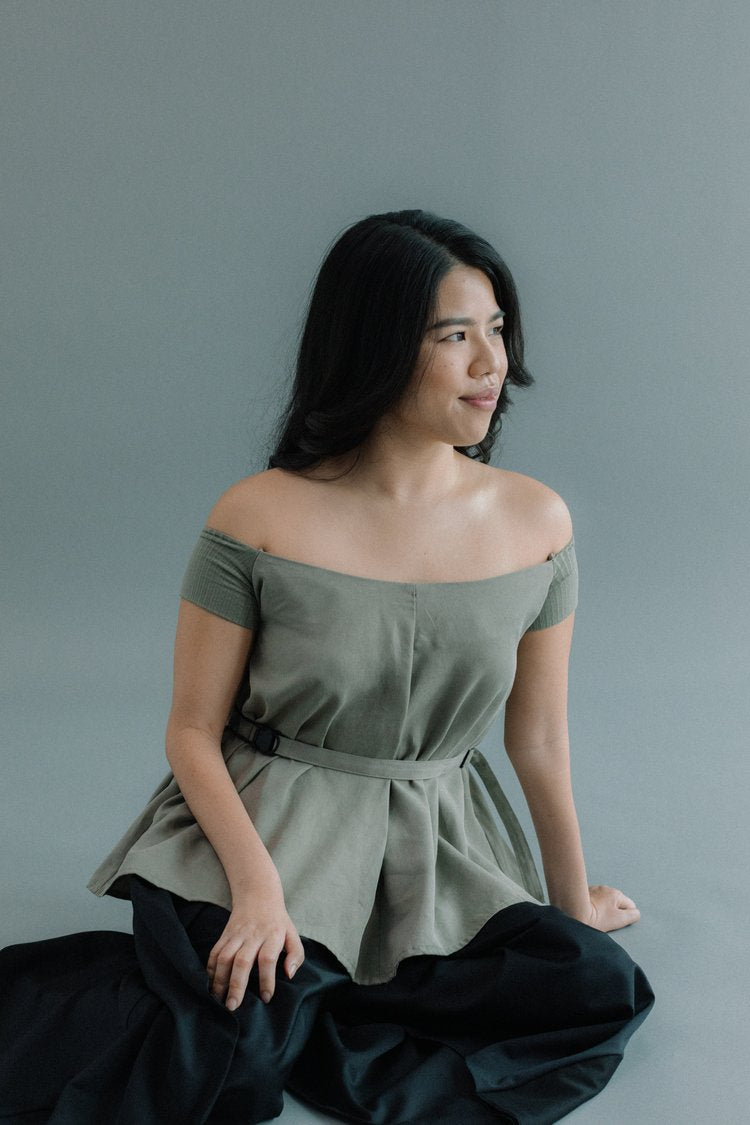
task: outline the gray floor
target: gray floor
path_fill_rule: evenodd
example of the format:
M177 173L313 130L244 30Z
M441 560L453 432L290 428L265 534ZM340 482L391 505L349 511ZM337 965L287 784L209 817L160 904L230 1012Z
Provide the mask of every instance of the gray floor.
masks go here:
M587 712L587 737L578 760L578 803L587 844L590 880L619 884L638 900L644 919L616 938L646 970L658 995L655 1009L631 1043L624 1061L607 1090L571 1115L579 1122L650 1125L677 1122L743 1122L748 1047L746 941L737 900L746 876L739 840L742 814L739 791L721 782L704 750L710 733L704 703L698 693L678 725L670 721L663 686L639 715L594 710L579 693L574 710ZM83 887L89 872L138 807L163 768L154 734L161 726L162 685L132 683L127 692L98 684L99 711L86 704L86 684L74 685L76 667L70 680L63 671L58 691L50 690L44 714L37 713L31 738L20 707L6 730L17 750L9 759L5 795L14 794L3 820L3 855L11 876L12 908L3 910L0 933L3 944L83 929L129 928L127 905L93 898ZM280 1121L286 1125L329 1120L289 1098ZM641 782L646 733L648 746L661 755L661 766L651 769L648 787ZM586 748L613 744L605 768L593 769ZM502 767L507 789L520 810L515 782ZM693 744L683 741L687 729L693 732Z

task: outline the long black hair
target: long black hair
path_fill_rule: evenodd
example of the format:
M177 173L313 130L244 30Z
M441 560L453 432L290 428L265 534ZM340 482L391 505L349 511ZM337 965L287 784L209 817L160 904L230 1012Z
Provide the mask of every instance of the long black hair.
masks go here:
M534 380L523 364L523 340L516 289L507 266L492 245L461 224L421 210L405 210L369 216L347 229L328 251L315 283L301 339L291 397L278 423L274 449L267 466L298 471L357 448L368 436L377 422L404 392L413 375L422 341L436 306L438 285L447 272L458 264L480 269L490 279L499 307L505 311L503 335L509 369L485 439L472 447L459 447L459 452L487 463L510 401L507 385L529 386Z

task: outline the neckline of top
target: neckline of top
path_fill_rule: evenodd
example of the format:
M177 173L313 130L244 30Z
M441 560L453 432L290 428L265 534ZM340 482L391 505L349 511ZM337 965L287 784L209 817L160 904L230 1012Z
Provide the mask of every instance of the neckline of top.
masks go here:
M571 550L574 545L574 536L559 551L551 553L546 560L536 564L480 579L474 579L447 581L408 581L373 578L323 567L293 559L266 551L262 548L256 547L239 540L225 532L209 527L204 527L203 531L231 542L244 549L252 551L270 560L356 581L395 587L437 587L478 585L532 572L551 564L558 558Z

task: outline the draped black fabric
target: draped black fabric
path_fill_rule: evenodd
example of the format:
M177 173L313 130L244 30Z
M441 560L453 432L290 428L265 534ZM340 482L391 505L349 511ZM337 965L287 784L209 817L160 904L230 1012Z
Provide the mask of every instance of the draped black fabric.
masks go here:
M356 985L329 951L305 939L306 959L290 983L279 970L275 996L267 1006L258 999L256 970L242 1006L232 1013L210 995L204 964L229 915L218 906L190 902L133 878L134 934L92 932L10 947L0 953L0 1120L20 1125L251 1125L281 1113L284 1087L333 1117L376 1125L480 1125L502 1122L544 1125L558 1120L605 1086L622 1057L625 1044L654 1002L644 973L610 937L574 921L553 907L521 902L497 913L465 948L447 957L422 955L403 961L394 980L374 986Z

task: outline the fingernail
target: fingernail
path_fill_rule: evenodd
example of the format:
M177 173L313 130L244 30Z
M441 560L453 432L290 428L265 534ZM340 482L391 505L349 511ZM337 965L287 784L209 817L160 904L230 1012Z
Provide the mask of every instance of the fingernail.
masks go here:
M290 980L293 977L297 970L298 966L296 962L292 962L289 967L288 974Z
M226 1003L227 1009L231 1011L235 1010L237 1006L237 1002L235 998L231 997Z
M261 998L264 1003L268 1003L271 998L271 994L267 991L263 991L261 994Z

